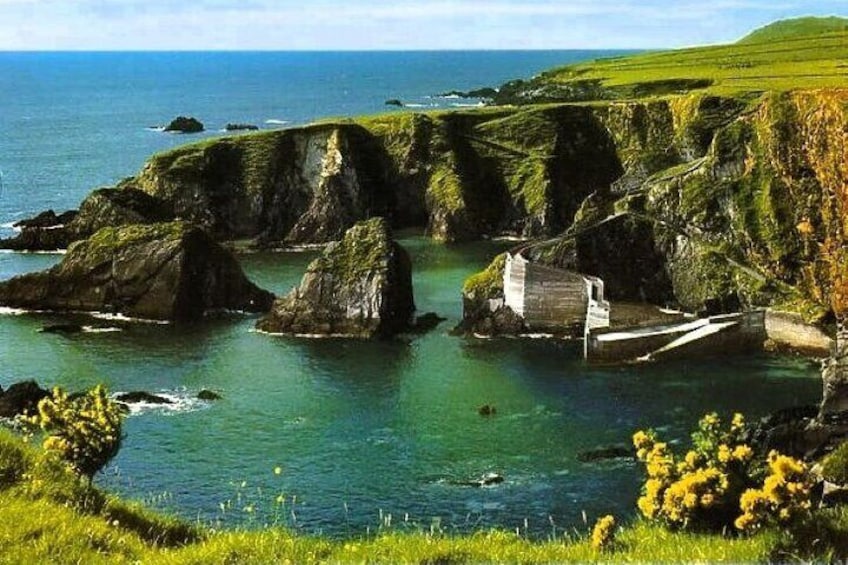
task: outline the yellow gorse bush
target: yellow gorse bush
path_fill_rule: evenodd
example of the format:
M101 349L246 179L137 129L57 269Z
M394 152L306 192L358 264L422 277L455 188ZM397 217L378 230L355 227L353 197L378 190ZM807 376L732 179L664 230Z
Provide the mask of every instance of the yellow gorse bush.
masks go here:
M613 548L615 541L615 531L616 525L615 518L611 515L607 515L598 519L592 530L591 539L591 547L597 551L606 551Z
M760 491L755 489L763 468L762 462L755 461L753 448L743 442L742 436L745 429L744 417L737 413L726 428L716 413L709 413L702 418L692 436L692 448L681 458L675 456L666 443L659 441L653 431L638 431L632 436L638 459L645 465L646 479L637 505L641 513L648 519L661 521L672 527L700 529L717 529L735 523L738 527L746 529L752 524L762 523L766 516L776 514L789 518L805 507L809 497L806 468L794 459L776 454L768 459L771 472Z
M31 423L38 425L47 434L43 442L44 450L56 453L82 475L91 478L118 452L122 438L122 426L123 414L118 404L108 397L106 389L99 385L84 394L72 398L60 388L54 388L51 395L41 400L38 405L38 414L31 419Z
M767 523L785 523L810 510L810 492L812 484L806 465L802 462L772 450L768 457L769 474L765 478L761 489L748 489L742 495L740 501L741 515L733 522L737 528L744 530L754 530Z

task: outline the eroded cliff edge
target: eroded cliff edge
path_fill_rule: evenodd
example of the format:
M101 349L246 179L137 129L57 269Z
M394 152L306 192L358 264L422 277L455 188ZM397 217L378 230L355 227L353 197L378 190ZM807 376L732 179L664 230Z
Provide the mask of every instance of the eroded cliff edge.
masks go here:
M604 278L610 298L677 304L688 309L722 310L775 303L820 321L832 314L833 271L845 264L846 107L848 91L833 89L732 98L693 94L648 101L548 105L420 114L400 113L206 141L153 156L138 175L121 183L117 189L93 192L69 226L68 240L82 238L106 224L183 219L205 228L217 240L250 239L260 246L335 241L357 221L383 215L394 228L422 226L436 239L451 242L508 234L553 241L536 249L536 259Z

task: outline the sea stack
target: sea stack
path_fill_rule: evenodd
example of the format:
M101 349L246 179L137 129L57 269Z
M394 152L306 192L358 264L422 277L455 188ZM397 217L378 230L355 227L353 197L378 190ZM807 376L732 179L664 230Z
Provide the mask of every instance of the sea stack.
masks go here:
M309 265L299 287L275 302L270 313L257 324L258 329L272 333L307 335L326 335L369 338L390 336L409 329L415 308L414 304L411 275L411 262L407 252L391 238L391 232L386 221L379 217L358 223L347 231L341 241L330 243L319 258Z
M201 318L207 311L224 309L257 312L266 312L274 299L272 294L257 287L247 279L232 254L215 242L202 229L182 222L103 228L88 239L73 243L61 263L46 271L22 275L0 284L0 304L18 308L58 311L93 311L120 314L132 317L161 320L188 321Z

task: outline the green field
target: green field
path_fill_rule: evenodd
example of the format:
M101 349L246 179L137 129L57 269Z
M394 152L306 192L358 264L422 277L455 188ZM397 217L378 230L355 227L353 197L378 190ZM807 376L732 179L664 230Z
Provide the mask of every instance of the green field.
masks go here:
M839 87L848 87L848 18L804 18L774 23L753 33L734 44L688 48L597 60L550 70L529 81L504 85L499 103L522 101L520 93L525 93L523 102L554 101L586 101L602 99L627 99L676 94L694 90L702 90L721 95L736 95L769 91ZM518 100L514 91L516 86L519 93Z

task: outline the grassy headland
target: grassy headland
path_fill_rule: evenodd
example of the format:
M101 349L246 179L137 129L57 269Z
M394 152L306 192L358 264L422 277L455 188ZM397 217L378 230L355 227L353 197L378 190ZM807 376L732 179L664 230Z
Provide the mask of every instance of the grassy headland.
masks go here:
M603 59L552 69L528 81L514 81L503 86L497 102L586 101L612 99L634 99L683 93L696 90L711 94L730 96L752 93L834 87L845 87L848 83L848 18L803 18L777 22L754 32L734 44L690 48Z

